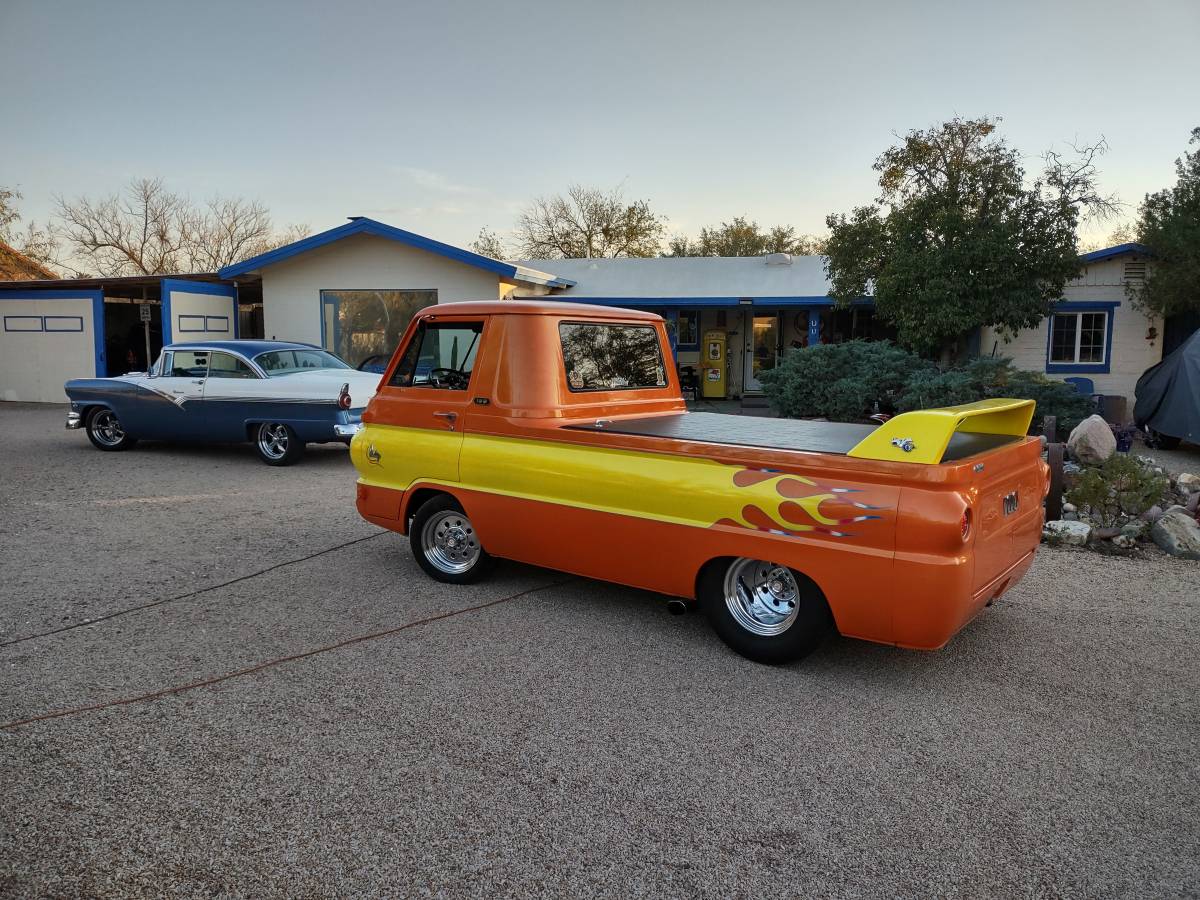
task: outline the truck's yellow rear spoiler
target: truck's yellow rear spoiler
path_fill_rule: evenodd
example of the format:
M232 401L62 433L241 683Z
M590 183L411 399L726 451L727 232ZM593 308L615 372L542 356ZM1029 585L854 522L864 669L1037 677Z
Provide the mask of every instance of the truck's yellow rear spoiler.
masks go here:
M848 452L849 457L928 464L940 463L955 432L1020 436L1027 434L1035 409L1034 400L992 399L953 407L908 412L893 417L861 441Z

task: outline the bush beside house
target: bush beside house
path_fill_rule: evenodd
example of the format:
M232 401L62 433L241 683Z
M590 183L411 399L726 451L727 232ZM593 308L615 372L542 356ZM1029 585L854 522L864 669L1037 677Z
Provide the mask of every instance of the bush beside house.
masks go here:
M1091 413L1091 399L1078 393L1073 386L1038 373L1016 369L1006 358L977 357L959 366L943 368L890 342L856 340L838 344L821 344L791 352L774 369L761 373L760 379L769 402L780 415L791 417L822 417L835 421L863 421L876 412L898 413L917 409L950 406L998 397L1033 399L1037 404L1034 427L1047 415L1056 415L1060 428L1071 429Z

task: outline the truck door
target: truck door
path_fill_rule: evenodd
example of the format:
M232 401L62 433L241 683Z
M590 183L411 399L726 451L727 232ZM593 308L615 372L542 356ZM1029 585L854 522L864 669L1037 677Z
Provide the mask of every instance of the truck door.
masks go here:
M379 465L400 476L406 458L420 460L420 472L412 472L413 477L438 481L455 482L459 480L459 462L465 419L471 403L470 387L484 326L483 321L441 316L421 322L405 349L386 385L382 386L374 404L379 410L380 427L373 430L372 446Z

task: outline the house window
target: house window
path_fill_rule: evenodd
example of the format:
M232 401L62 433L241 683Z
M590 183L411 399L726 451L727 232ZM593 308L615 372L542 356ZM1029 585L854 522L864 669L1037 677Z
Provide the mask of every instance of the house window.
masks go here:
M678 321L676 337L677 350L694 351L698 349L699 343L699 310L680 310L678 314Z
M1052 315L1050 326L1049 363L1061 365L1095 365L1105 363L1109 313L1105 311L1082 311L1078 312L1057 312Z
M416 290L387 289L383 290L321 290L323 347L356 367L367 360L387 362L400 340L415 312L438 302L437 290Z

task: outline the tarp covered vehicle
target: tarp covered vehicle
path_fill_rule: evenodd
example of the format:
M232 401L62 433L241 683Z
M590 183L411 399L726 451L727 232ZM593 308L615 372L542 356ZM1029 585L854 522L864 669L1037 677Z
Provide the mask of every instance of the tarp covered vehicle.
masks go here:
M1172 449L1183 440L1200 444L1200 329L1158 364L1144 372L1136 384L1134 416L1137 425L1156 434L1159 445L1166 449Z

